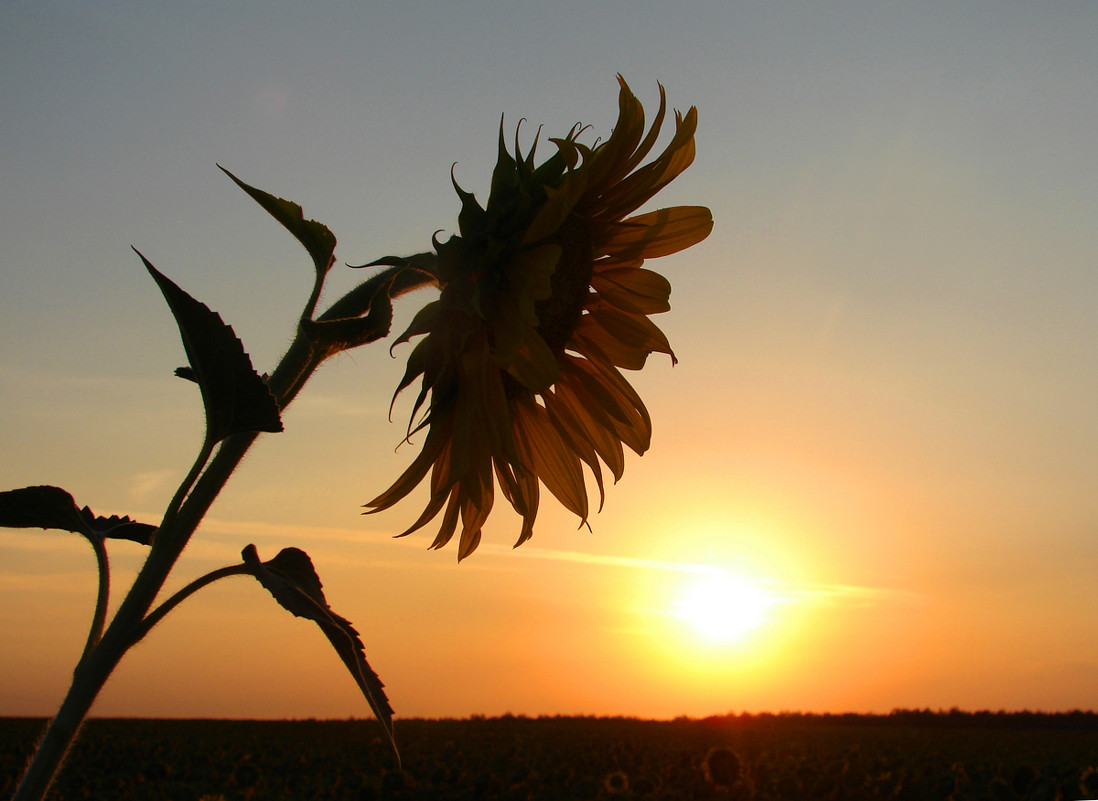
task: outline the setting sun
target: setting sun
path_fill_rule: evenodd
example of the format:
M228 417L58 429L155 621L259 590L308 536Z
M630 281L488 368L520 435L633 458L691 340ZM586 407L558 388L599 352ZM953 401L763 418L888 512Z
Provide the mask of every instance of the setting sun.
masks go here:
M726 643L736 641L765 622L769 608L776 602L775 598L746 578L721 571L700 578L691 584L675 605L675 616L690 626L696 634L711 642Z

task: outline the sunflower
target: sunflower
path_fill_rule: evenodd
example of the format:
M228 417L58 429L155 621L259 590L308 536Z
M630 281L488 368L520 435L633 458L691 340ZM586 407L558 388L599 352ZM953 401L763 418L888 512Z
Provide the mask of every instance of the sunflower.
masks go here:
M516 547L531 537L539 503L539 483L586 525L590 510L582 465L587 465L604 500L603 464L617 481L624 472L623 446L642 455L651 443L651 420L643 402L619 370L640 370L652 351L675 357L665 336L648 316L669 310L670 282L642 266L645 259L673 254L704 239L713 227L708 207L673 207L629 217L693 162L697 109L675 114L675 133L661 154L641 167L659 135L666 111L665 91L660 85L660 108L646 134L643 107L620 76L619 117L610 139L589 147L577 141L585 129L577 124L565 137L550 139L556 153L535 167L537 137L525 156L516 141L514 158L508 152L501 126L498 158L485 207L453 181L461 202L457 236L433 241L434 251L405 258L388 257L373 264L408 264L433 272L441 289L438 299L421 309L393 347L419 336L394 397L421 379L407 435L428 429L422 450L394 485L365 506L371 512L388 509L406 496L429 475L430 498L421 516L401 536L412 533L443 512L441 527L431 546L439 549L452 539L460 521L459 561L474 551L493 505L495 483L523 521Z

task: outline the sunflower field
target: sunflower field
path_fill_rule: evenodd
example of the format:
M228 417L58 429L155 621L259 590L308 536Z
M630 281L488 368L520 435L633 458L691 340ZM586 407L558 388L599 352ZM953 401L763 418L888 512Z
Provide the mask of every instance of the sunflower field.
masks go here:
M505 799L516 801L590 799L902 799L923 800L1098 799L1098 716L1084 712L1064 715L934 712L879 715L736 715L698 720L649 721L627 718L505 716L456 720L400 720L396 728L402 758L398 764L380 727L372 721L89 720L49 797L56 801L134 799L193 801L236 801L240 799L326 799L348 801L395 799ZM40 719L0 718L0 796L8 798L44 724Z

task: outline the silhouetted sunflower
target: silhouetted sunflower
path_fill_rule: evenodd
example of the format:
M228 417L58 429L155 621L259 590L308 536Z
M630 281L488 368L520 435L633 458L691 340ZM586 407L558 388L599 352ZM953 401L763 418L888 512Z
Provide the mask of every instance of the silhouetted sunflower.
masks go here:
M620 77L619 118L610 139L591 148L579 143L580 125L553 142L557 151L538 167L533 162L537 139L524 157L516 141L514 158L508 153L501 128L499 154L485 208L453 182L462 204L458 220L460 234L434 243L434 251L403 259L390 257L374 264L412 264L437 275L441 297L423 308L395 344L426 335L413 349L397 394L422 378L408 433L429 429L421 453L390 488L365 506L372 512L389 508L410 493L430 472L430 498L424 512L402 536L427 524L446 508L432 548L441 548L451 539L461 520L458 560L474 552L493 503L494 482L523 521L516 547L531 536L539 504L539 481L585 524L589 515L582 462L592 471L603 500L602 460L617 481L624 470L623 444L640 455L649 447L652 422L642 400L618 370L641 368L652 351L674 355L666 338L647 316L669 310L670 283L662 276L641 267L645 259L672 254L704 239L712 229L712 213L705 207L676 207L628 217L691 164L695 153L696 108L675 116L675 133L661 155L640 167L658 137L667 106L661 85L660 108L646 135L643 107Z

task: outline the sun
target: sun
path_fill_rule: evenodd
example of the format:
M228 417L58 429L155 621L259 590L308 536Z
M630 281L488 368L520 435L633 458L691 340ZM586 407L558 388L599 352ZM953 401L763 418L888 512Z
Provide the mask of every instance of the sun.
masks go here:
M778 601L775 597L747 578L723 571L703 575L691 583L675 604L673 614L692 629L696 635L709 642L726 644L737 642L766 622L769 610Z

